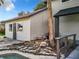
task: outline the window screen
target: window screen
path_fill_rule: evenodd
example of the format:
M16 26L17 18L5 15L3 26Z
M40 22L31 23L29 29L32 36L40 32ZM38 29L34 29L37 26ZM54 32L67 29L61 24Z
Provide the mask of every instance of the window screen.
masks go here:
M9 24L9 31L12 31L12 24Z
M70 0L62 0L62 2L65 2Z
M20 24L18 24L18 31L22 31L23 30L23 26Z

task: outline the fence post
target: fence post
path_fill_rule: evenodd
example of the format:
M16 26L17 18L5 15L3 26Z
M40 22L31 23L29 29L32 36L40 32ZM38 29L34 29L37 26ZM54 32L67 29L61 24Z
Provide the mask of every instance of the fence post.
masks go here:
M64 38L65 39L64 43L65 41L65 56L64 54L65 58L67 56L66 53L67 55L68 45L68 37Z
M60 59L60 41L61 40L57 39L57 59Z
M74 34L73 39L74 49L76 45L76 34Z

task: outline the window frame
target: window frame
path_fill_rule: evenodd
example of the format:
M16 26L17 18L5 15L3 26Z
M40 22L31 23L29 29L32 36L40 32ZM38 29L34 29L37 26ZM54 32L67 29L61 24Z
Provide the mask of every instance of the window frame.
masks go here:
M9 31L12 32L13 30L13 24L9 24Z
M62 2L65 2L70 0L62 0Z
M23 25L19 23L17 25L17 31L23 31Z

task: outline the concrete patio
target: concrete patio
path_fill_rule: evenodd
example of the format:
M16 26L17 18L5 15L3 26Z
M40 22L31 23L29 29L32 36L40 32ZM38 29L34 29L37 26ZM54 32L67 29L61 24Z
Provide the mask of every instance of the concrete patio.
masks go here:
M12 50L9 50L5 51L0 51L0 55L10 53L16 53L26 57L29 57L31 59L56 59L56 57L54 56L48 56L36 55L31 54L27 53L23 53L18 51Z
M79 59L79 46L77 47L76 48L66 59Z
M10 38L0 38L0 47L7 46L8 45L12 45L13 44L22 42L22 41L9 39Z

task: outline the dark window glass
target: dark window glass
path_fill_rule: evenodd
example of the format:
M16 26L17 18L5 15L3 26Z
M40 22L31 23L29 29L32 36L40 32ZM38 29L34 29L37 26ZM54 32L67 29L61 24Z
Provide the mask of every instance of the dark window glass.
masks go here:
M65 2L70 0L62 0L62 2Z
M9 24L9 31L12 31L12 24Z

